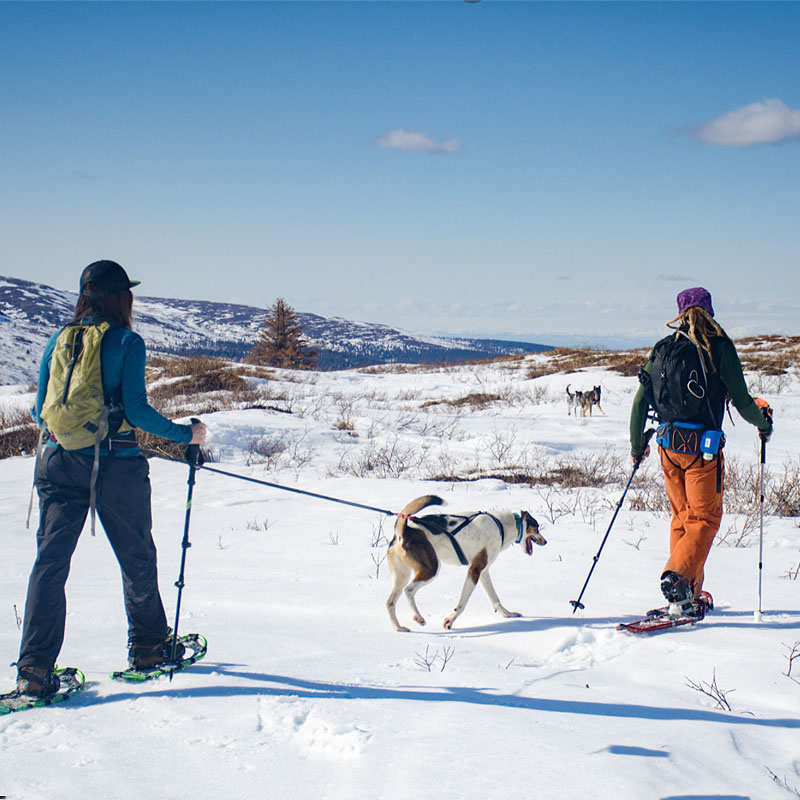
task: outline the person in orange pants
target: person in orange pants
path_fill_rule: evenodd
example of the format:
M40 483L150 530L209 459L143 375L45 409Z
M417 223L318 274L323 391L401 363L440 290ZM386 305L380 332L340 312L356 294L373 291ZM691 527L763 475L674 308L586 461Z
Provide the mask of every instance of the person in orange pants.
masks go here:
M644 432L649 407L653 408L661 425L658 430L659 455L672 512L670 531L670 553L661 575L661 591L670 604L670 611L701 618L711 606L711 597L703 589L705 564L722 519L722 496L724 477L723 437L721 428L727 396L745 420L758 428L761 438L768 439L772 432L772 417L749 394L735 345L715 320L710 294L703 287L681 291L677 298L679 315L666 325L676 331L656 344L639 376L641 384L633 402L630 423L631 454L636 464L650 452ZM718 437L718 449L704 453L701 444L710 432Z
M665 448L659 446L661 464L672 511L670 530L670 554L662 572L674 572L689 579L695 597L700 596L704 579L704 566L722 519L722 485L717 492L717 460L696 462L695 456L670 452ZM720 466L724 475L724 457L721 452L717 457L723 462Z

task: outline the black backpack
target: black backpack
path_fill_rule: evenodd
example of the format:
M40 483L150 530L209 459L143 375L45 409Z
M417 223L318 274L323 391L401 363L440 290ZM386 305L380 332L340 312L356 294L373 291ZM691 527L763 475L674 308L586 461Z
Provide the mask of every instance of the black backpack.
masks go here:
M657 342L653 350L650 372L640 369L639 379L644 389L645 397L661 422L684 422L701 423L710 428L718 428L721 422L725 391L716 371L713 375L708 375L697 346L686 334L680 332L677 336L673 334Z

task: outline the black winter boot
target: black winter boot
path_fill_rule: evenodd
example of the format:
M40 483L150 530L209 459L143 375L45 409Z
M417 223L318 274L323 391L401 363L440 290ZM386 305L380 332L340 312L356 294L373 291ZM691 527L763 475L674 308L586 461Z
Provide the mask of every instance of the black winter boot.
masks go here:
M45 698L56 693L60 686L60 680L52 668L29 666L18 667L18 672L16 689L20 694L40 698Z
M691 582L688 578L673 571L665 571L661 577L661 592L669 603L674 603L681 604L687 601L691 602L694 599Z
M170 633L162 642L152 645L139 645L135 643L130 643L128 656L130 669L139 670L153 669L164 664L170 663L172 658L173 637ZM178 640L176 651L176 661L180 661L186 651L184 645Z

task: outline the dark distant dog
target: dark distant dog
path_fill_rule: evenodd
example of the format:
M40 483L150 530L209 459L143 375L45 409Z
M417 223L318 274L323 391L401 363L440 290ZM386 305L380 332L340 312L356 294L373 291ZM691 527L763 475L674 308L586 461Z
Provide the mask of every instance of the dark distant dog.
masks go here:
M574 408L576 417L580 410L580 416L585 416L587 412L591 417L593 405L597 405L599 411L604 414L600 405L601 393L601 386L595 386L592 390L569 392L569 383L566 388L568 408L568 415L571 415Z
M443 501L438 496L423 496L410 502L397 517L394 536L388 548L388 560L393 579L393 586L386 605L393 627L398 631L408 631L397 619L395 608L399 593L404 592L418 624L424 625L425 621L415 603L415 592L435 578L442 563L467 565L468 571L457 606L443 623L445 629L450 629L454 621L463 611L476 585L480 581L494 609L506 617L522 616L503 607L492 584L488 569L500 553L518 542L528 555L532 554L534 544L543 545L547 542L540 533L537 521L526 511L499 510L490 512L474 512L467 515L434 514L416 517L417 512L430 505L441 505Z
M605 414L600 405L601 393L601 386L594 386L592 390L583 392L580 403L581 416L585 416L587 411L591 417L592 415L592 408L595 404L601 413Z

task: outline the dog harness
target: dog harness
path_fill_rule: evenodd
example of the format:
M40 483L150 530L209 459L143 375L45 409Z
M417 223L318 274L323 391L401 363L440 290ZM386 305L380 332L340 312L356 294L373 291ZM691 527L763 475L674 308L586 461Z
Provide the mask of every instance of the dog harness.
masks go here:
M449 539L456 555L462 565L467 566L469 563L461 547L455 538L457 534L478 517L484 515L490 517L497 525L501 538L501 546L504 542L504 530L502 524L495 516L488 512L478 512L470 516L464 517L456 517L452 515L430 515L423 517L408 517L425 529L433 535L446 535ZM447 530L442 520L449 518L461 519L460 523L452 530ZM521 519L515 514L519 535L517 542L521 541L522 535Z

